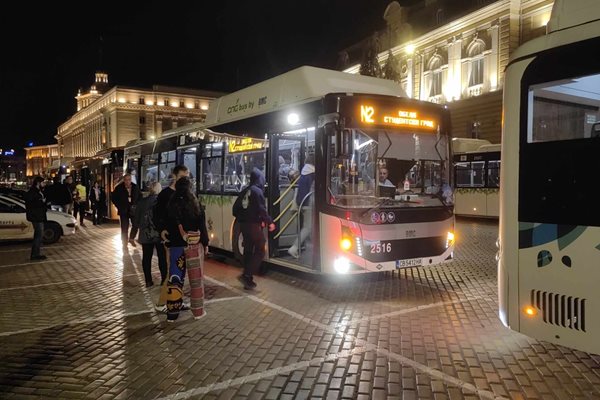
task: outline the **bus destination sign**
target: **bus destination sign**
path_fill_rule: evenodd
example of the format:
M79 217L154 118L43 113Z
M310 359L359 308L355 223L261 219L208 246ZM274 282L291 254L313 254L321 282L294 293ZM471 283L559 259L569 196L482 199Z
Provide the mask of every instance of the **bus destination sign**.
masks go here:
M246 151L261 150L265 148L265 140L260 140L249 138L244 138L242 139L235 139L229 141L228 146L229 153L234 153Z
M416 128L427 130L437 130L437 121L420 115L417 111L398 109L390 110L389 108L383 109L378 109L377 107L369 105L360 105L360 121L365 124L371 125L407 127Z

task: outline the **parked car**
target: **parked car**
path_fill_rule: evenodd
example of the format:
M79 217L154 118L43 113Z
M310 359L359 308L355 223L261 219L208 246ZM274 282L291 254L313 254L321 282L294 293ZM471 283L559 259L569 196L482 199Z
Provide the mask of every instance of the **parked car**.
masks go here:
M10 195L0 194L0 241L11 240L26 240L33 239L34 230L32 224L26 220L25 205L24 201ZM75 234L78 227L77 221L72 215L56 211L48 210L47 215L47 221L44 225L43 242L47 244L55 243L63 236Z

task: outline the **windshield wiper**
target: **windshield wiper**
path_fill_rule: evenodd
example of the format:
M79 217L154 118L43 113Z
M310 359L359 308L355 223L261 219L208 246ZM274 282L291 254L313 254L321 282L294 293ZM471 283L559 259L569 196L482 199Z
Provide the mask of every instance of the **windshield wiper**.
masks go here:
M402 200L397 200L393 198L382 198L376 205L370 208L361 214L361 218L368 213L379 207L383 205L390 204L394 204L397 202L405 202Z

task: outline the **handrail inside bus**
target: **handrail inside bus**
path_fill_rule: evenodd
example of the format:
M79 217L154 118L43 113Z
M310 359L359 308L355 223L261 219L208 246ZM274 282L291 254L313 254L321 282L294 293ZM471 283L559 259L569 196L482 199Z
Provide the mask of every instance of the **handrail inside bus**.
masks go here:
M294 201L294 199L292 199L286 207L280 213L274 220L274 222L276 222L289 210L292 205Z
M297 231L298 251L298 259L301 255L301 251L302 243L300 243L300 212L302 209L306 200L315 192L313 191L312 191L305 195L300 204L297 213L297 219L298 217L297 224Z
M282 199L292 188L296 183L299 180L300 176L298 176L295 180L291 182L290 186L285 190L273 204L274 205L278 204Z

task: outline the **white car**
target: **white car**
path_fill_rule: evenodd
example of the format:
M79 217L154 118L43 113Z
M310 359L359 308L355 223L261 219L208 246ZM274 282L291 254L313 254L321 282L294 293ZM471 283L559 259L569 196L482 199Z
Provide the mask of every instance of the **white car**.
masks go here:
M32 224L26 220L25 203L17 198L9 196L0 193L0 241L9 240L26 240L33 239L34 232ZM43 242L49 244L57 242L61 236L75 234L78 227L77 221L72 215L56 211L47 210L47 221L44 225Z

